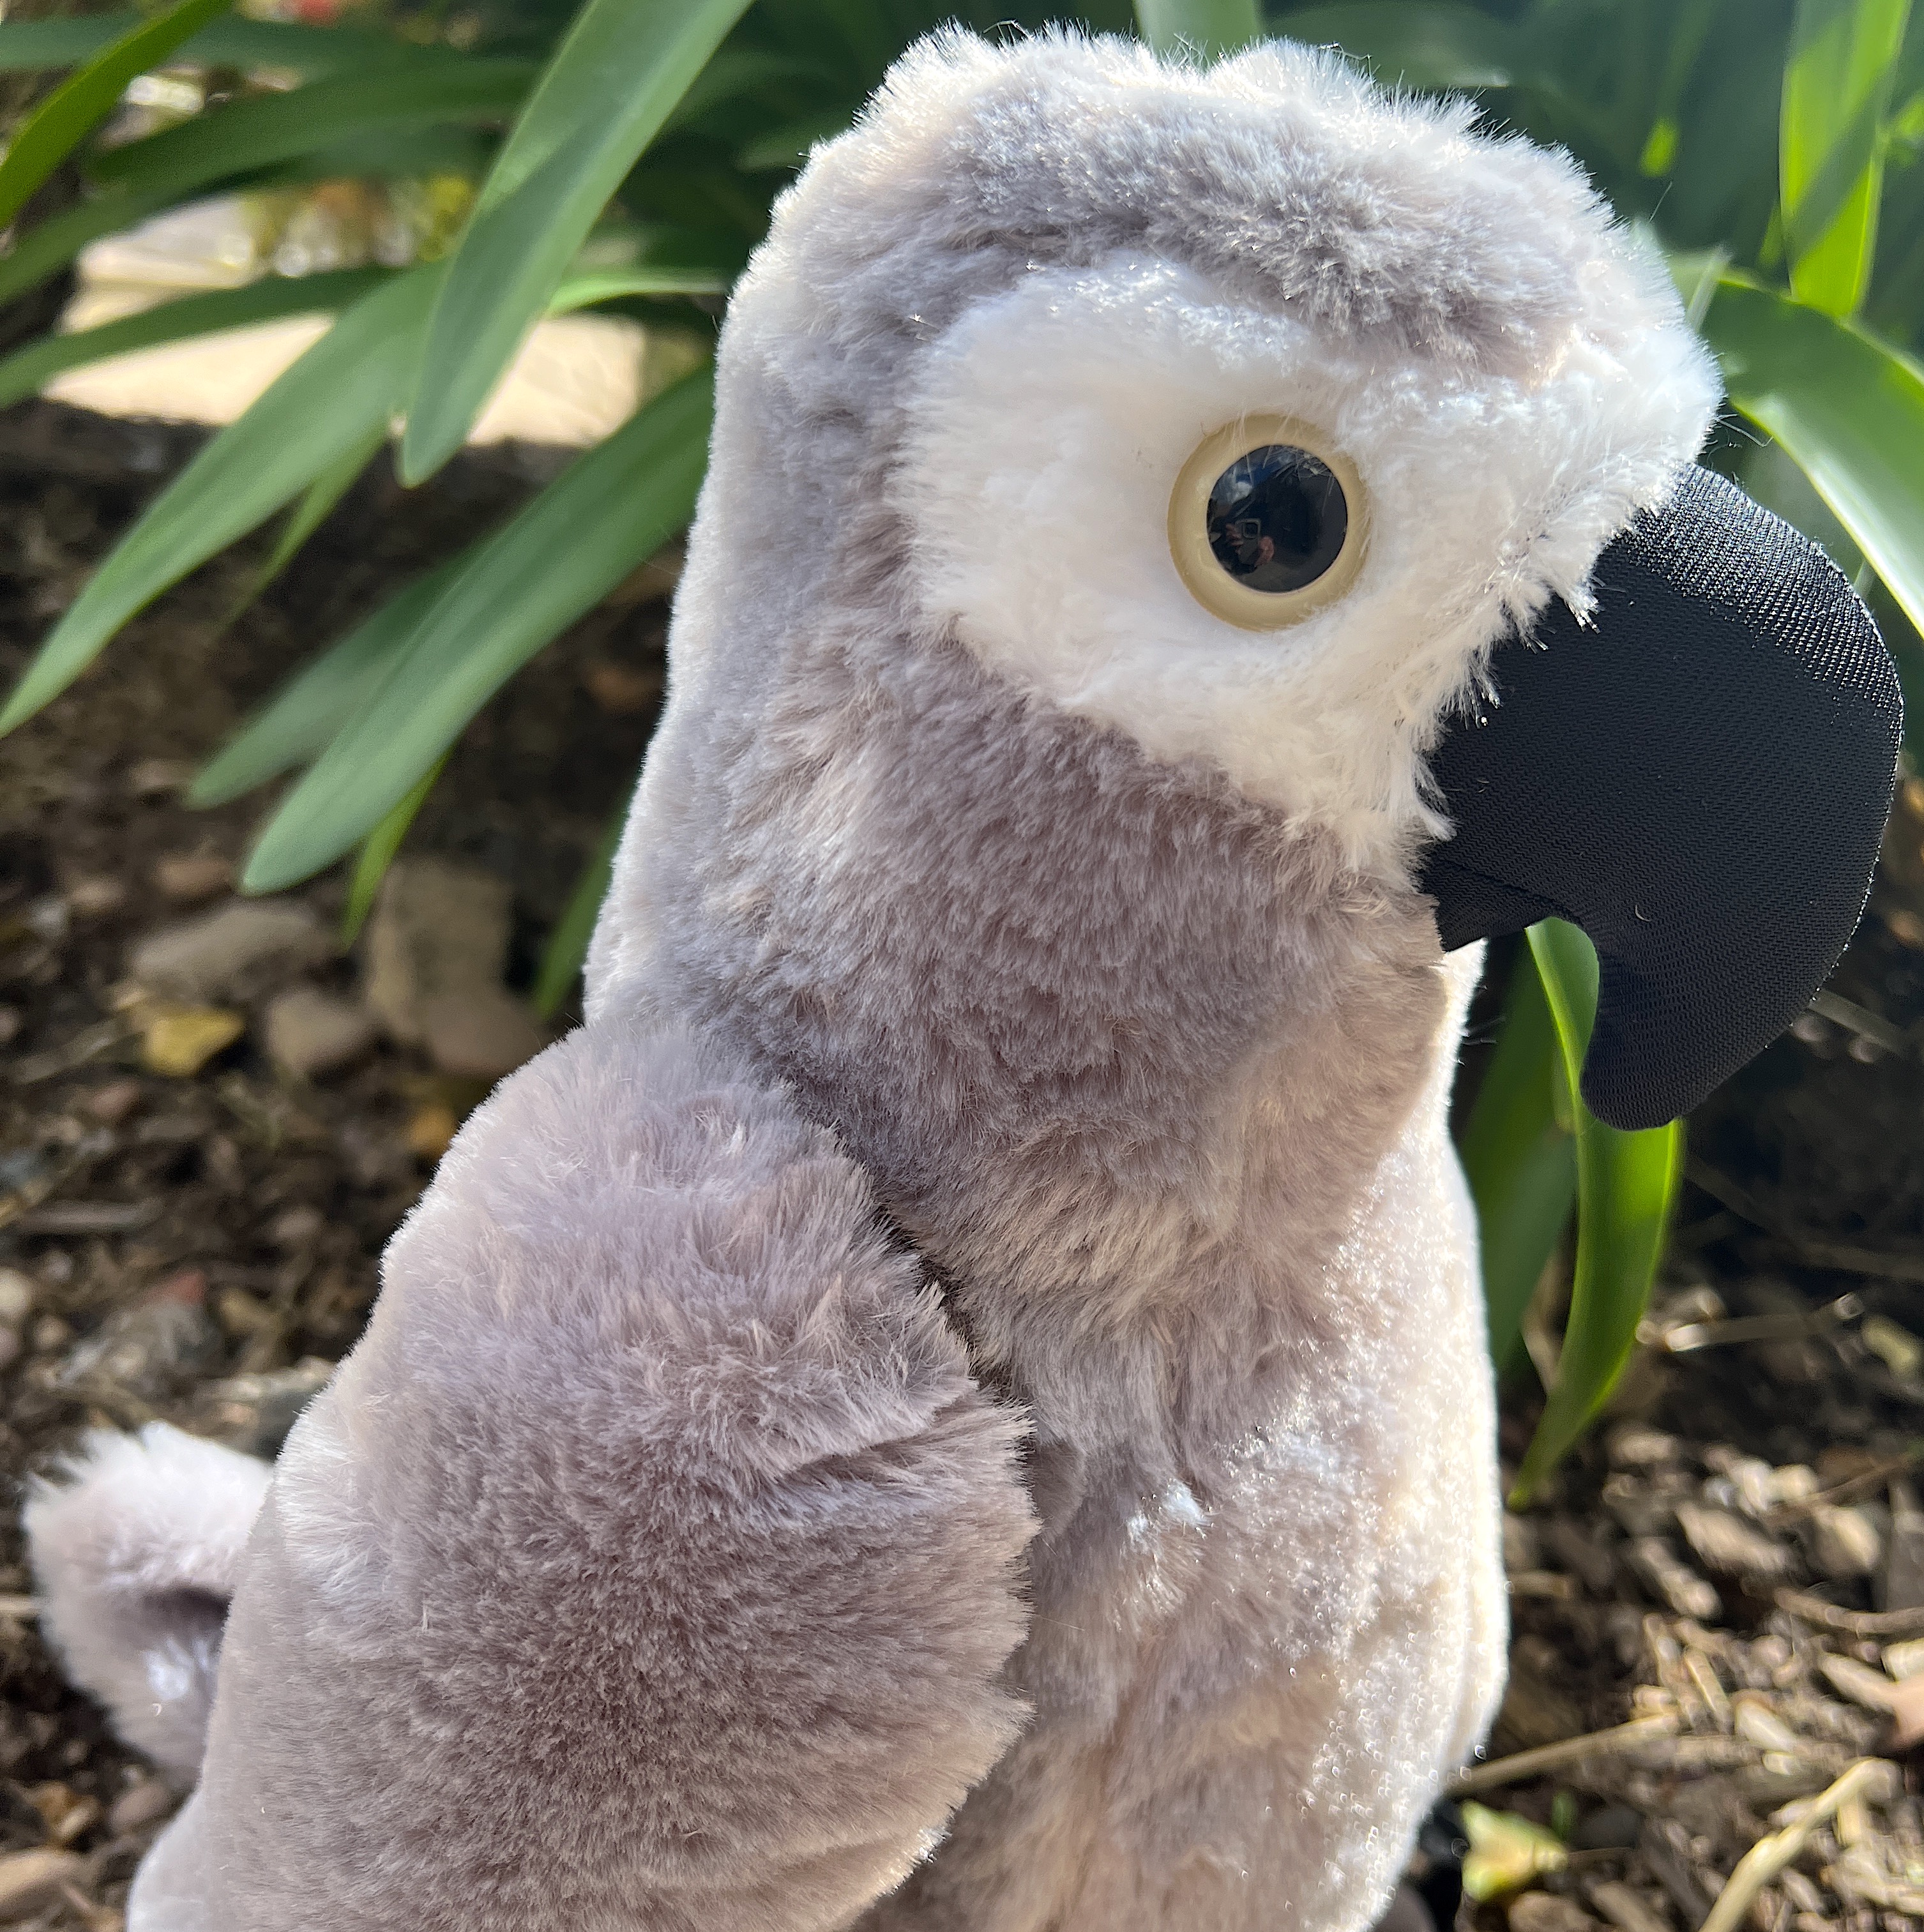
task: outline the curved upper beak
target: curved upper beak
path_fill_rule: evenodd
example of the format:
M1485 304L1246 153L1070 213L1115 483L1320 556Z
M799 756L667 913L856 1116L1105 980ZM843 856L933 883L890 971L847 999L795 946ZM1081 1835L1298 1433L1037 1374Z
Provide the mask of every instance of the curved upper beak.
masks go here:
M1654 1126L1686 1112L1763 1048L1807 1005L1847 942L1863 908L1895 780L1902 709L1895 670L1865 606L1820 550L1715 473L1693 467L1663 510L1641 516L1602 554L1593 575L1597 608L1584 625L1560 602L1547 609L1529 636L1499 646L1490 667L1498 699L1452 728L1430 762L1454 835L1430 848L1422 872L1446 950L1558 915L1587 932L1601 959L1598 1004L1581 1086L1596 1116L1622 1129Z

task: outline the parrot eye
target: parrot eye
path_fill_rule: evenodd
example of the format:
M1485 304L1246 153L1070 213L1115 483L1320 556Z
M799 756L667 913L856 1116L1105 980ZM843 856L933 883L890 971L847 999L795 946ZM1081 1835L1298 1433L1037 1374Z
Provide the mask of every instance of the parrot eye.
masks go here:
M1214 433L1193 452L1179 476L1169 503L1169 538L1173 560L1188 590L1212 614L1244 629L1280 628L1300 621L1340 596L1353 579L1364 550L1365 501L1355 467L1308 426L1280 416L1250 416Z

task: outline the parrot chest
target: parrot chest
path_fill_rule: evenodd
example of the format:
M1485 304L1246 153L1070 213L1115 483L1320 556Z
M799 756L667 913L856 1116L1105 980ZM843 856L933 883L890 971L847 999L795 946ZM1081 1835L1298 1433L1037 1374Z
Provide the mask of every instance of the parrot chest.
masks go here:
M864 1922L863 1932L942 1926L977 1932L1269 1932L1278 1926L1357 1932L1373 1921L1439 1783L1479 1740L1500 1688L1505 1630L1491 1384L1471 1211L1438 1120L1416 1123L1388 1158L1322 1275L1329 1305L1358 1314L1310 1336L1275 1334L1193 1374L1177 1363L1111 1384L1142 1393L1098 1438L1086 1414L1057 1413L1047 1389L1022 1390L1037 1428L1030 1480L1042 1528L1030 1552L1031 1631L1010 1672L1036 1714L1024 1736L963 1807L936 1856Z

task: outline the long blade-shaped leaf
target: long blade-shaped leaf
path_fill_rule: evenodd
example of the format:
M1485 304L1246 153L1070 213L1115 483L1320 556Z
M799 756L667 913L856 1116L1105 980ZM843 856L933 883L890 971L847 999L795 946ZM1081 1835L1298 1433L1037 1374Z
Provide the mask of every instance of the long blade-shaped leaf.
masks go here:
M501 684L547 641L595 603L689 519L701 484L713 407L713 372L705 368L663 393L607 441L587 452L482 547L427 613L411 643L285 802L263 833L244 874L248 890L272 890L316 872L355 844L407 791Z
M1255 0L1136 0L1136 13L1140 34L1157 52L1166 53L1185 47L1205 58L1215 58L1262 38L1263 22Z
M1924 629L1924 369L1864 329L1728 274L1718 286L1703 320L1704 334L1718 356L1732 403L1784 446L1856 542L1914 626Z
M414 46L385 34L343 28L317 28L296 23L234 18L215 20L177 50L182 62L203 65L281 68L312 75L408 58L424 64L458 65L469 57L449 46ZM129 10L53 20L0 23L0 73L52 70L81 64L145 24L146 16Z
M581 971L599 911L611 880L614 861L626 818L626 802L612 815L580 875L542 953L531 998L536 1012L543 1021L551 1021Z
M383 131L445 122L501 118L514 112L534 74L530 63L518 60L478 58L458 67L425 68L405 59L384 68L325 78L287 93L250 96L215 112L100 154L90 166L94 178L104 184L125 184L140 193L178 196L223 179Z
M1529 938L1554 1025L1574 1120L1578 1193L1577 1244L1569 1312L1556 1380L1518 1475L1514 1500L1521 1504L1583 1432L1601 1406L1629 1358L1665 1237L1682 1162L1682 1123L1633 1133L1610 1128L1591 1114L1580 1098L1580 1071L1595 1014L1598 980L1596 955L1586 938L1575 926L1551 919L1530 928Z
M263 521L395 413L413 374L421 325L439 280L439 264L411 270L365 296L272 384L244 415L216 436L165 490L99 566L38 653L0 714L0 733L11 729L51 700L80 673L127 620L228 544Z
M389 437L389 425L380 422L369 430L362 440L319 472L305 488L287 516L268 559L255 574L224 620L230 625L251 606L286 568L351 488Z
M433 472L458 449L609 199L740 15L746 0L590 0L550 63L484 186L476 212L452 260L447 286L435 310L403 445L401 473L412 484Z
M88 134L112 112L129 82L164 60L209 21L228 9L233 0L177 0L177 4L158 17L140 25L99 53L42 101L16 134L0 160L0 228L5 228L29 198Z
M305 668L202 770L188 794L189 804L201 808L223 803L314 758L351 718L368 694L411 641L428 613L479 550L476 545L404 588Z
M445 752L372 830L363 842L350 881L342 921L341 943L344 948L352 946L374 904L377 892L409 829L445 767L449 754Z
M1799 299L1835 315L1854 314L1868 286L1882 186L1883 122L1910 9L1910 0L1799 0L1782 91L1780 135L1780 188L1793 290Z
M1507 1366L1517 1346L1523 1312L1570 1218L1577 1188L1572 1136L1558 1123L1555 1098L1559 1052L1554 1024L1532 953L1521 950L1514 967L1497 1044L1478 1091L1459 1151L1478 1211L1483 1278L1492 1358L1499 1371Z
M0 360L0 408L34 394L62 372L117 356L291 316L340 310L390 278L393 272L377 268L336 271L296 279L272 276L236 289L184 296L92 328L47 336Z

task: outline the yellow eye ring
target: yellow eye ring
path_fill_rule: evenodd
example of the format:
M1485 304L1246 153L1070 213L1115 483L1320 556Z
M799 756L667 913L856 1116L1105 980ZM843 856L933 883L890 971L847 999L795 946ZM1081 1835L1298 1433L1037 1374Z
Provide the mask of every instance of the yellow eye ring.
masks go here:
M1184 464L1171 494L1167 525L1172 559L1187 589L1211 614L1244 630L1274 630L1298 623L1340 598L1354 580L1368 544L1367 496L1353 462L1312 425L1280 413L1252 412L1220 428L1204 439ZM1229 494L1241 490L1247 502L1265 484L1286 489L1303 534L1301 555L1279 561L1261 515L1238 520Z

